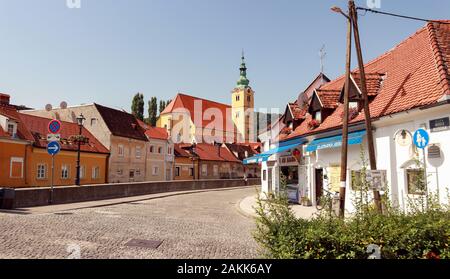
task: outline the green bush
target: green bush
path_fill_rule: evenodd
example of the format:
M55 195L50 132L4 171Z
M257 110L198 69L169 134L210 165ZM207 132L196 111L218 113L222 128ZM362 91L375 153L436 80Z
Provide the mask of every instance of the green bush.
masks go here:
M263 249L264 257L278 259L366 259L370 256L368 250L369 245L378 245L382 259L428 259L433 258L450 259L450 249L449 245L450 231L450 211L446 208L441 207L432 194L421 206L411 203L409 212L405 213L393 207L388 199L383 199L384 209L383 214L379 214L373 207L368 195L367 184L362 175L361 188L361 197L355 201L356 213L347 219L341 219L332 214L324 213L310 220L297 219L292 212L286 195L271 196L263 201L258 199L257 216L257 228L253 236ZM281 185L285 185L283 178Z

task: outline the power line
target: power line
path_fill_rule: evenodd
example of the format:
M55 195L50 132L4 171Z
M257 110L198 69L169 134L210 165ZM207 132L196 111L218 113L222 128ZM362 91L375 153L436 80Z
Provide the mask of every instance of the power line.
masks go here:
M357 10L362 10L366 12L371 12L373 13L380 14L397 17L402 18L419 21L435 23L442 24L450 24L450 22L446 22L434 20L427 19L415 17L408 16L391 13L385 12L380 11L366 8L361 7L357 7Z

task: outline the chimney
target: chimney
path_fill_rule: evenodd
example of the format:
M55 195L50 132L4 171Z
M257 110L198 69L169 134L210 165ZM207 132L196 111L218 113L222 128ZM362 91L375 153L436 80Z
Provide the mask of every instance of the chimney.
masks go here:
M5 105L9 105L10 103L10 95L5 94L1 93L0 94L0 104Z

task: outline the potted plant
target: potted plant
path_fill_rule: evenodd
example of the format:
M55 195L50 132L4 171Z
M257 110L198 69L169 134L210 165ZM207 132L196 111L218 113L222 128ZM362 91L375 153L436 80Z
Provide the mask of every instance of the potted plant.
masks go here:
M313 119L310 122L309 120L308 127L311 130L317 129L315 128L319 127L320 123L317 120Z

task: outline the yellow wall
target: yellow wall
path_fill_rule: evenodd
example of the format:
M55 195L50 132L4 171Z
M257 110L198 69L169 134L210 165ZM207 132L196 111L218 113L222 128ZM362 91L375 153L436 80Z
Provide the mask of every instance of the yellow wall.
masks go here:
M31 147L24 143L0 139L0 187L14 187L25 186L26 184L27 171L26 170L26 153L31 151ZM13 169L11 173L11 167L13 164ZM21 160L23 163L16 162ZM11 163L12 161L16 161L15 163ZM13 177L10 177L12 173Z
M190 175L190 168L194 167L194 170L195 179L198 179L198 161L195 161L194 164L190 158L182 157L176 157L175 159L175 163L173 176L174 180L193 180L194 178L194 177ZM180 175L176 177L176 167L180 167Z
M43 187L50 186L51 182L51 156L47 153L46 149L33 147L22 143L5 140L0 140L0 187L9 187L13 188L28 187ZM81 181L81 185L99 184L106 183L107 165L108 154L101 154L87 153L81 152L81 165L85 170L85 174ZM75 185L77 152L73 151L63 151L55 156L54 183L55 186L69 185ZM45 177L41 179L37 177L38 165L40 164L45 165ZM62 165L68 165L69 173L67 180L62 178ZM92 178L93 167L99 167L98 178ZM16 161L16 163L11 164L11 161ZM17 177L11 177L11 174L15 175Z
M49 186L51 182L51 157L45 149L38 148L34 148L30 160L29 158L30 178L30 184L37 187L42 186ZM81 153L81 161L80 165L85 168L85 174L81 181L81 185L101 184L106 182L107 154ZM71 151L63 151L54 157L54 186L74 185L76 176L76 168L77 152ZM46 174L44 179L37 179L38 164L44 164L46 167ZM69 170L68 179L62 178L62 165L67 165ZM99 174L98 178L93 178L93 167L99 168Z
M236 126L238 134L242 135L242 140L246 142L250 141L251 136L255 136L252 131L254 124L254 119L253 115L250 115L250 118L246 118L249 113L253 114L254 110L254 91L249 88L244 89L237 89L233 91L232 96L232 119ZM250 97L250 100L247 98ZM239 97L239 99L236 98Z

